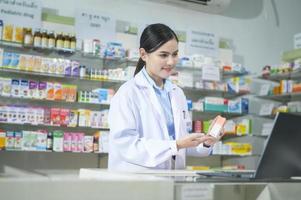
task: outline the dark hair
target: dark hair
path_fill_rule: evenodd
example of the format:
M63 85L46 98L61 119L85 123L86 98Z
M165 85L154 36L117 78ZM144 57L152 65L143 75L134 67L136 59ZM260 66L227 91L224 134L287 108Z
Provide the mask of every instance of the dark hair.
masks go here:
M155 51L162 46L162 45L171 40L175 38L178 43L178 39L174 31L169 27L163 24L157 23L156 24L152 24L146 27L142 33L141 37L140 38L140 48L144 48L147 53L151 53ZM139 58L134 75L134 76L141 71L142 68L144 67L145 63L141 58Z

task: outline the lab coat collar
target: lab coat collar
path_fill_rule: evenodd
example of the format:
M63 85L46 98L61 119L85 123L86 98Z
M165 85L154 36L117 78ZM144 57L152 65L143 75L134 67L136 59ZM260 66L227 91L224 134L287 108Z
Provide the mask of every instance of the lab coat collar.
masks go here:
M150 88L154 85L157 87L155 84L155 82L151 79L152 80L148 80L148 77L146 77L143 71L143 70L147 73L145 69L145 66L134 78L136 84L139 86ZM168 93L169 92L176 89L176 87L171 81L167 79L164 86Z

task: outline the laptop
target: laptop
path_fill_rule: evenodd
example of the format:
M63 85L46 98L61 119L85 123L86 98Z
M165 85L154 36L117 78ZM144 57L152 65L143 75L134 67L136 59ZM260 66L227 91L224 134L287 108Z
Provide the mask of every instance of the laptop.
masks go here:
M223 171L208 173L198 172L197 174L202 176L209 177L241 178L254 179L258 180L263 179L269 179L278 180L289 179L293 177L301 177L301 115L292 114L288 113L278 113L274 121L274 124L271 133L268 138L262 155L258 163L257 168L255 172L249 171L245 172Z

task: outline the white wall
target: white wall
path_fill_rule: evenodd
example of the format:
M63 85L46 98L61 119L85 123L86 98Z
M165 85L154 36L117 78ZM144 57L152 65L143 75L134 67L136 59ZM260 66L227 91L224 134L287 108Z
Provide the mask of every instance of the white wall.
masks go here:
M301 0L232 0L232 10L230 6L225 16L208 14L181 8L139 0L76 0L43 0L43 7L57 9L59 15L68 16L74 16L77 7L97 10L112 14L118 19L144 24L156 22L161 22L179 30L187 30L191 29L200 30L205 30L216 33L220 37L228 39L232 41L234 53L234 61L243 63L247 68L253 72L259 72L264 64L279 64L282 50L291 50L293 47L293 35L301 31L300 18L301 20ZM264 6L256 16L242 17L238 16L247 13L258 12L258 6L260 2ZM276 6L276 13L273 7L273 1ZM257 3L256 5L249 2Z

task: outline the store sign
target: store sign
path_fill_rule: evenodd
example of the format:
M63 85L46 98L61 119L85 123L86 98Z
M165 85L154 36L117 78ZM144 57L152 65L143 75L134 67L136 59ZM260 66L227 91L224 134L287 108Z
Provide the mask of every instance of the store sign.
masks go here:
M0 0L0 19L3 20L4 25L7 24L11 24L16 26L25 27L40 28L41 26L41 2L38 0Z
M217 57L218 55L218 39L214 33L205 32L201 31L197 31L191 30L193 31L188 32L187 37L187 44L186 49L187 47L187 52L185 52L189 55L196 54L200 54L211 57Z
M299 34L294 35L294 48L296 49L300 49L301 47L301 33L297 33Z
M108 14L102 12L90 10L79 10L79 8L76 12L75 20L75 24L76 34L79 39L98 39L102 42L106 43L108 42L115 41L116 35L115 31L116 23L116 19L111 16Z

